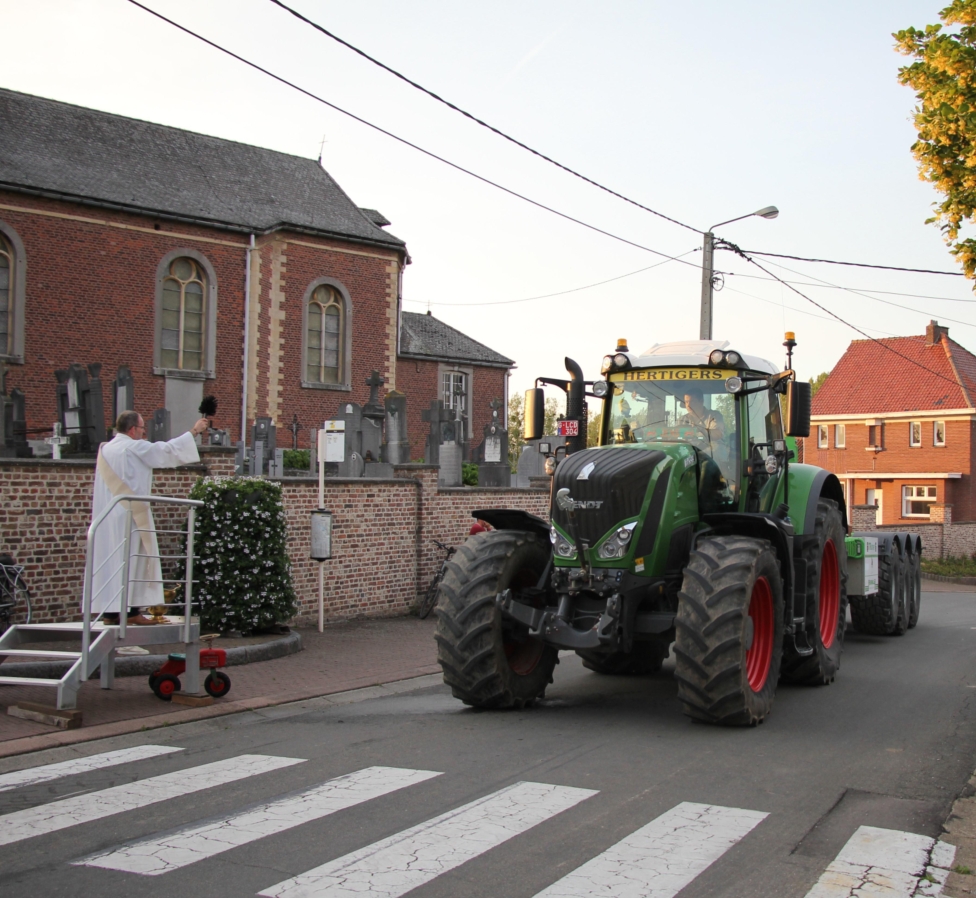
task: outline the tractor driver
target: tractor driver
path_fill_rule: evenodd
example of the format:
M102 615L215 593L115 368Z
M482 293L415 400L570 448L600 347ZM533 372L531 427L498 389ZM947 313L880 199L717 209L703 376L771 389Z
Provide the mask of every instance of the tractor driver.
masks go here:
M703 399L703 392L699 387L690 386L685 389L683 400L686 412L678 421L679 426L692 427L699 433L711 452L724 437L726 431L724 417L719 411L706 408Z

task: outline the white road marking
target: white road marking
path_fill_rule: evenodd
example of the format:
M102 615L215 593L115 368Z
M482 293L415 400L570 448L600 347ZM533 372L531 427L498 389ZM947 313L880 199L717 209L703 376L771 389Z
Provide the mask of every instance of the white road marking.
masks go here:
M9 844L188 794L303 762L299 759L258 755L242 755L227 759L49 803L0 816L0 845Z
M157 745L144 745L97 754L86 757L16 771L0 775L0 792L48 781L94 770L136 761L183 750L183 748Z
M332 814L338 811L440 775L440 772L375 766L335 778L299 794L281 798L241 812L184 829L167 836L144 840L74 863L147 875L159 875L248 843Z
M615 898L672 898L769 815L763 812L683 802L639 829L538 894L535 898L583 898L587 896L611 896Z
M863 896L873 898L932 898L941 894L955 854L954 846L916 834L861 825L805 898L850 898Z
M492 794L268 888L258 894L272 898L335 898L341 896L367 896L371 898L397 898L573 806L597 793L591 790L528 782L520 782Z

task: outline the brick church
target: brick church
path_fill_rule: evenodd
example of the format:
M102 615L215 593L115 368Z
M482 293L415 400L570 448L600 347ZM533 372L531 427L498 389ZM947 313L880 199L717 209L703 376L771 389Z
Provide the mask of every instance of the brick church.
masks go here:
M271 417L281 432L296 418L301 423L299 446L307 446L309 429L335 414L341 403L367 401L369 373L376 369L386 381L383 389L406 393L412 458L422 458L426 429L420 413L436 397L463 408L469 419L469 437L478 443L493 399L507 400L507 375L514 362L433 317L402 311L402 277L410 258L404 241L385 230L391 224L376 210L359 208L316 161L6 90L0 90L0 356L8 366L7 387L25 392L28 430L41 437L57 418L55 370L101 362L107 419L113 412L108 386L120 365L132 369L136 409L148 417L157 407L170 409L174 435L190 425L203 394L216 395L220 409L215 423L237 441L258 415Z

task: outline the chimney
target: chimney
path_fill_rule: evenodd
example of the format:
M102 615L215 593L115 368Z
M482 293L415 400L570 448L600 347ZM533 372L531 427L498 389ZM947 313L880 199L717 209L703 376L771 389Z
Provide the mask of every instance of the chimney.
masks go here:
M934 345L940 343L943 336L948 337L949 327L940 326L935 320L931 320L926 329L926 345Z

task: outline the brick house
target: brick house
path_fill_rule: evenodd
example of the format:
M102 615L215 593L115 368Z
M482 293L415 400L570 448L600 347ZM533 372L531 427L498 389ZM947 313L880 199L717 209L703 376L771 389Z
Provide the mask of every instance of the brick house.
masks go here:
M845 483L848 506L876 505L878 525L915 526L949 517L959 521L976 521L976 493L973 482L976 422L976 356L948 337L948 329L931 321L924 335L852 342L813 399L811 436L804 441L804 459L834 472Z
M204 393L214 393L221 405L216 423L237 440L255 416L270 416L283 429L297 416L305 446L309 428L334 414L341 403L367 400L366 379L374 368L386 379L385 389L407 392L414 458L423 452L420 410L441 393L436 378L418 377L423 363L413 355L400 361L402 273L410 260L404 241L384 230L391 223L375 210L359 208L314 160L0 89L0 358L8 364L8 387L25 391L29 429L42 436L57 418L55 371L74 363L102 363L107 418L113 411L108 386L120 364L132 368L138 410L171 409L174 434L188 426ZM452 360L448 352L426 364L467 366L474 433L491 417L487 405L505 379L498 354L476 366L468 355Z

